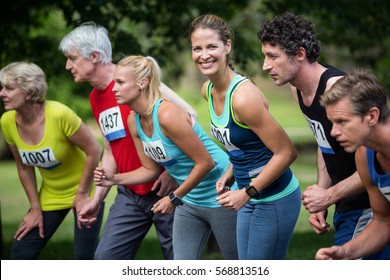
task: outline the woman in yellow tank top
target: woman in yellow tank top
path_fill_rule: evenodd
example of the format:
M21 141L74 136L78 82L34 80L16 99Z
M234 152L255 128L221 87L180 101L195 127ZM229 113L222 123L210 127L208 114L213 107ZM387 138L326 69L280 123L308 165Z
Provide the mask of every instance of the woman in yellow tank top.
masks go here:
M98 238L101 222L87 228L77 221L77 212L88 202L92 187L94 167L98 165L101 154L101 147L95 138L83 122L70 108L56 101L44 101L47 89L46 77L42 69L33 63L23 62L14 62L4 67L0 72L1 91L0 95L3 100L5 112L1 118L1 127L6 141L15 159L20 180L24 188L30 204L29 209L16 231L11 251L11 259L36 259L44 247L68 213L70 209L74 209L75 227L74 254L75 259L92 259ZM38 188L35 172L36 168L40 173L43 181Z

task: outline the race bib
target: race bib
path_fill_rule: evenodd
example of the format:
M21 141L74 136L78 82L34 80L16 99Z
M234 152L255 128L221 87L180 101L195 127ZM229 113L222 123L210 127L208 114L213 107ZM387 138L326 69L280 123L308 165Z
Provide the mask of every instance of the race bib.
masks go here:
M378 186L380 190L387 200L390 202L390 186L383 186L379 184Z
M161 141L147 142L142 141L145 154L149 157L156 162L160 163L163 166L169 166L176 163L177 162L176 160L169 157L166 152Z
M310 127L319 146L323 154L335 154L326 137L322 124L318 121L312 120L305 115L305 117Z
M49 170L53 169L61 164L55 157L55 156L51 148L42 148L44 149L30 151L32 150L19 150L19 153L22 160L23 164L31 166L35 166L41 168L43 168Z
M126 132L124 127L120 110L119 106L118 106L111 108L104 111L100 113L99 118L99 125L103 134L109 142L110 141L111 141L122 138L126 136Z
M218 128L211 124L211 133L213 136L215 138L226 148L228 152L234 155L237 155L242 153L242 152L239 148L232 144L231 140L230 139L230 130L226 128Z

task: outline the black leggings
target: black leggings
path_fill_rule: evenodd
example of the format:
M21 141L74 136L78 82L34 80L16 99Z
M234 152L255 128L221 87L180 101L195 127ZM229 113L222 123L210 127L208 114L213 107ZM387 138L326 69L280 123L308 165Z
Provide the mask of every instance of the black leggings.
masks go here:
M65 210L49 211L43 211L44 231L44 238L39 237L39 229L37 227L32 230L20 241L14 239L12 246L10 259L31 260L37 259L40 253L63 221L71 209L63 209ZM102 222L104 209L104 204L102 204L98 217L97 222L92 225L89 229L83 226L80 230L77 225L75 212L74 215L74 259L79 260L92 260L98 243L100 230Z

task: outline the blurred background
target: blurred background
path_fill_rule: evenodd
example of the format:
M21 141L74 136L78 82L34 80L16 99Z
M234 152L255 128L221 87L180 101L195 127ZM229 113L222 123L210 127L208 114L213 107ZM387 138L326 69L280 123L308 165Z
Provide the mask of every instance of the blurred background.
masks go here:
M302 191L316 180L315 142L305 121L287 86L276 87L262 70L263 57L256 33L265 20L285 11L290 11L312 21L315 25L322 48L320 61L331 64L345 71L349 71L353 68L370 68L389 92L390 78L390 0L347 0L331 1L301 0L229 0L225 1L211 0L104 0L15 0L2 2L0 12L0 69L12 61L30 61L39 65L46 73L49 86L47 98L57 100L66 104L82 117L100 140L100 133L92 116L88 98L91 88L88 84L75 84L69 72L65 70L65 57L57 48L64 35L83 22L93 21L107 28L113 45L113 59L115 63L125 55L134 54L149 55L156 58L163 70L163 81L195 108L199 115L199 123L209 132L207 105L200 95L200 87L204 79L192 63L188 32L189 23L197 16L212 13L224 18L234 31L233 54L235 68L253 79L270 101L270 111L278 122L284 127L298 149L298 158L292 167L301 184ZM28 208L28 202L18 178L13 160L0 133L0 214L2 228L1 247L2 259L7 259L13 235ZM332 233L322 236L316 236L307 223L308 213L303 207L292 242L288 259L312 259L316 250L323 245L331 245ZM72 257L72 219L71 215L49 243L41 258L46 259L67 259ZM139 259L158 259L162 257L155 234L151 231L140 250ZM211 243L205 258L219 258L218 251ZM111 191L106 204L106 216L116 191ZM0 115L5 111L0 100Z

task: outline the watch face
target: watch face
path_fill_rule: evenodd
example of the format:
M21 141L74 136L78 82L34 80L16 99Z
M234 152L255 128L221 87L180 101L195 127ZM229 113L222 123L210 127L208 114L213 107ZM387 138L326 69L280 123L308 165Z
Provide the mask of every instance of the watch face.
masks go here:
M254 188L253 190L253 187L249 189L249 194L250 192L251 196L253 196L257 194L257 192Z
M176 206L182 205L183 203L181 199L173 194L174 193L170 193L169 197L170 197L171 202Z
M248 185L246 188L246 191L249 196L252 197L256 196L258 193L258 191L252 186Z
M172 201L172 203L176 206L180 205L181 204L181 200L177 197L175 197Z

